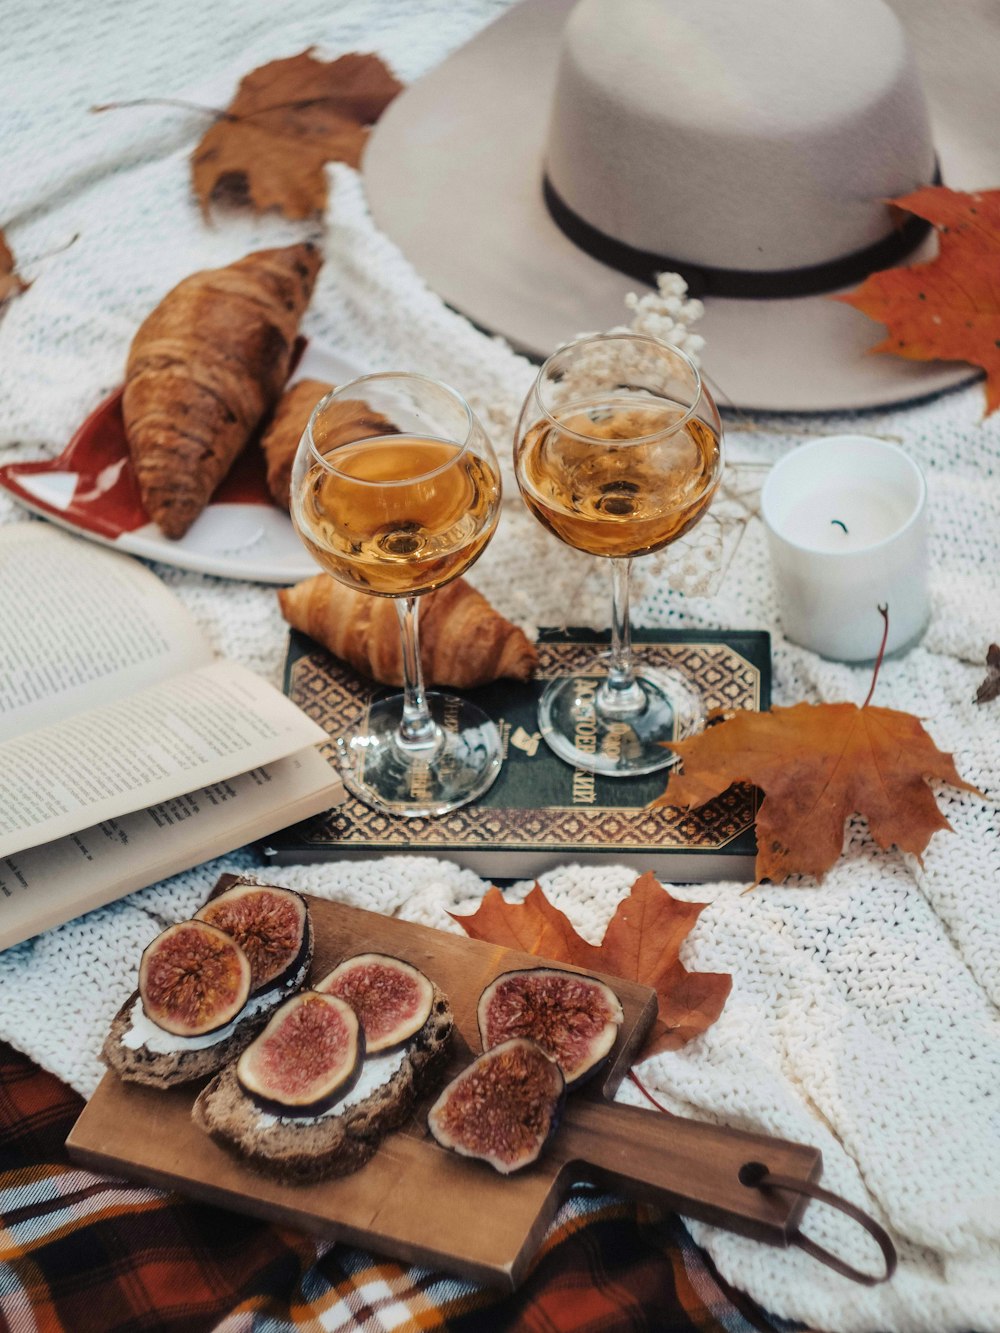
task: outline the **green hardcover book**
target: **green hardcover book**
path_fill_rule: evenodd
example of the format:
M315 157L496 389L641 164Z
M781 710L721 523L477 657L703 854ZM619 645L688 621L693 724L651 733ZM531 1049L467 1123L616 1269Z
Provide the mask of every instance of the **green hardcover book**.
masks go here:
M399 853L424 853L453 860L489 878L529 878L562 863L620 862L655 872L664 882L681 883L722 879L751 880L756 849L754 826L759 794L740 784L696 812L649 805L669 783L666 771L629 779L611 779L575 769L552 754L539 733L536 714L538 698L548 677L565 674L600 680L593 663L609 637L586 630L543 631L539 639L539 672L530 684L504 681L467 692L496 721L504 741L504 763L498 780L480 800L442 817L421 819L396 817L371 810L354 797L267 840L261 850L273 865ZM770 637L765 631L645 631L634 632L635 646L650 663L679 666L702 690L707 708L766 710L770 705ZM285 691L334 737L384 688L362 678L304 635L291 633L286 663Z

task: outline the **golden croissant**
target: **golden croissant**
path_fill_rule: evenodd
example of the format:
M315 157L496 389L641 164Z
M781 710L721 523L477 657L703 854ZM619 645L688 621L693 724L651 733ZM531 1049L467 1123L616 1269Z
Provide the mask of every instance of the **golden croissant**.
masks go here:
M285 390L261 439L261 449L266 462L268 488L275 503L284 508L289 508L289 491L292 468L299 442L315 406L333 387L329 382L312 379L301 379Z
M276 504L288 509L291 473L298 445L316 405L334 386L324 381L304 378L288 388L282 396L271 421L261 440L261 447L266 461L268 488ZM325 455L338 445L372 437L398 433L397 428L387 419L358 400L336 400L325 408L323 422L322 450Z
M134 337L127 362L122 411L131 459L145 511L169 538L181 538L204 508L236 458L279 397L288 375L298 325L310 298L321 259L314 246L306 243L252 253L225 267L195 273L175 286L145 320Z
M522 631L501 616L479 592L461 578L418 599L420 654L426 684L468 689L504 677L527 681L537 666L537 650ZM397 612L392 599L374 596L347 587L326 574L319 574L291 588L278 591L283 617L295 628L303 631L358 671L386 684L400 685L403 679L401 641Z

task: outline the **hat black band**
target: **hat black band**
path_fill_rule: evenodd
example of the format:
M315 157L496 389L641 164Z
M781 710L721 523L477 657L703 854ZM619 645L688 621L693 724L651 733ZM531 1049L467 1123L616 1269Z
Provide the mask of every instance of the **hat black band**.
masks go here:
M894 266L912 252L931 230L931 223L912 215L900 227L876 243L835 260L804 267L764 271L732 269L696 265L664 255L637 249L609 236L591 225L565 203L545 174L543 185L545 202L556 226L579 248L601 262L655 288L661 272L676 272L686 280L689 295L755 299L798 297L836 290L859 282L875 271ZM940 171L936 167L932 184L940 184Z

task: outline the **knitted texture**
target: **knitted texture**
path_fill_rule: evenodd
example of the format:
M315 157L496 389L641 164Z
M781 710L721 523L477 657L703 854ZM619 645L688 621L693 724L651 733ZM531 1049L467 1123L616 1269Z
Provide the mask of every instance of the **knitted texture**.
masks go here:
M982 423L982 388L975 386L915 407L858 416L730 421L730 457L769 464L808 435L854 430L897 438L927 472L931 521L933 618L920 646L882 668L875 702L915 713L985 798L941 786L937 793L954 832L936 834L923 861L877 849L859 817L845 831L844 856L823 882L756 889L725 882L674 891L707 904L683 950L687 967L733 974L733 993L719 1022L685 1050L650 1059L638 1072L660 1101L679 1113L814 1144L824 1152L823 1183L874 1214L896 1237L902 1264L892 1284L866 1291L804 1257L692 1223L723 1275L778 1314L842 1333L940 1333L1000 1329L1000 1130L998 1107L1000 960L1000 852L996 800L1000 785L1000 704L973 705L988 643L1000 639L1000 416ZM157 94L224 106L242 72L315 43L322 56L375 48L410 81L504 7L489 0L354 0L338 6L306 0L280 10L256 0L240 6L135 2L125 11L106 0L71 0L42 11L19 0L0 59L1 80L14 109L0 124L5 179L2 224L32 288L9 306L0 325L0 443L5 459L51 456L121 375L129 342L143 316L186 273L316 232L275 217L223 216L206 226L190 194L188 156L205 123L198 114L156 105L89 115L90 104ZM533 372L528 363L445 307L370 222L358 175L335 167L323 244L326 260L303 328L362 370L415 369L455 384L482 417L504 463L507 498L499 531L472 578L501 611L523 624L608 623L609 591L600 563L571 551L546 534L519 503L509 467L512 426ZM253 854L243 851L154 886L0 954L0 1034L87 1095L102 1075L97 1053L111 1018L131 988L140 950L163 925L191 914L221 871L254 869ZM634 621L653 626L767 628L773 633L775 702L863 700L871 673L824 660L784 640L761 524L754 519L717 596L684 599L666 587L652 562L639 562ZM312 893L456 932L448 912L472 912L485 889L480 878L447 862L408 857L274 871L272 879ZM273 589L153 567L191 610L216 650L278 682L286 640ZM635 877L627 868L565 866L543 877L545 892L594 941ZM805 1230L859 1267L875 1263L870 1243L838 1214L811 1205ZM28 521L25 514L0 495L0 521ZM638 1090L626 1082L621 1098L642 1103Z

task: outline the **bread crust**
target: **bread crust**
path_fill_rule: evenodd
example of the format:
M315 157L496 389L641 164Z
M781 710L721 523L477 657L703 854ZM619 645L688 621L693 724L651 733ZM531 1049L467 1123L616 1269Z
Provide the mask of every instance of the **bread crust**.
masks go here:
M385 1135L404 1124L418 1099L441 1079L447 1063L453 1029L453 1016L446 996L435 986L431 1015L421 1030L406 1043L403 1062L390 1079L361 1102L340 1113L302 1122L265 1115L239 1085L233 1061L200 1092L192 1108L192 1120L218 1143L255 1170L288 1184L305 1184L352 1173L371 1159Z

